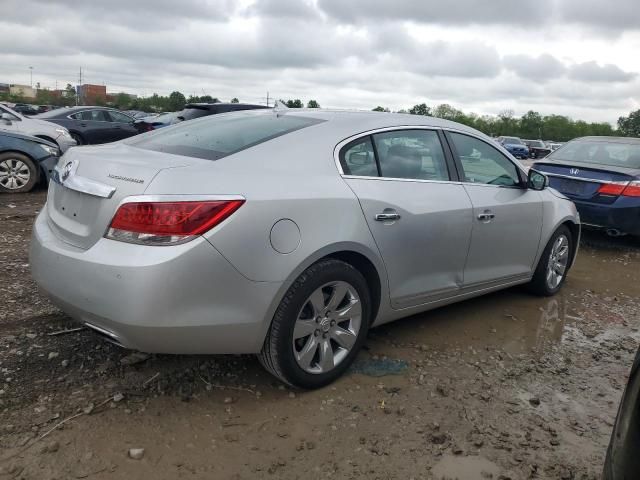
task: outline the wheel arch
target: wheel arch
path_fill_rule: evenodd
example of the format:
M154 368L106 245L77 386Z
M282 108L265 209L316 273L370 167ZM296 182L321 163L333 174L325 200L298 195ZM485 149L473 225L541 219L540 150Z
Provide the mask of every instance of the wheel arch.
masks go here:
M353 266L363 275L369 287L369 291L372 297L372 308L371 325L375 324L378 315L383 307L383 299L388 297L388 286L384 265L370 248L362 244L351 242L341 242L324 247L310 255L294 269L281 285L271 304L264 318L262 330L259 335L260 341L260 349L272 322L275 312L286 293L300 275L309 267L328 258L340 260Z

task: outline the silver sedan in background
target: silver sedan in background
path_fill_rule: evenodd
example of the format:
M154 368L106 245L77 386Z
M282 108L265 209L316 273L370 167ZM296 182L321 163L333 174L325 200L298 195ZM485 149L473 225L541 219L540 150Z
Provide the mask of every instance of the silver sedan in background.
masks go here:
M276 109L233 113L202 118L107 145L70 150L56 165L46 204L35 223L30 253L33 276L42 289L69 315L121 346L152 352L173 353L256 353L264 366L283 382L306 389L326 385L344 372L357 354L370 327L513 285L528 284L536 294L553 295L560 289L576 254L581 228L574 204L548 186L546 176L532 170L527 174L506 150L481 133L459 124L428 117L383 113Z

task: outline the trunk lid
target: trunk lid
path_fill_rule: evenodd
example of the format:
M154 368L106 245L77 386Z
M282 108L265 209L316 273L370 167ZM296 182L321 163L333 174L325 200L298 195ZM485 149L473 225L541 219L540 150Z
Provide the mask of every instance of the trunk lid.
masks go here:
M639 172L638 170L624 167L599 165L591 163L587 164L578 162L565 163L556 161L550 162L537 162L531 167L549 175L550 186L572 199L604 204L612 204L619 195L605 195L598 192L601 186L610 183L627 183L635 179Z
M139 149L122 143L93 147L81 147L70 149L60 160L52 176L46 205L49 223L55 235L65 242L82 249L88 249L104 235L120 203L125 197L143 194L147 187L159 172L166 169L185 167L203 162L201 160Z

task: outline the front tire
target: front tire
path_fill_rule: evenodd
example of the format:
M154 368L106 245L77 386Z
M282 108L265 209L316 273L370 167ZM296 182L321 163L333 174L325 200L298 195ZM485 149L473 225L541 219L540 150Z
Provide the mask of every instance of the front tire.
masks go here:
M262 349L258 357L262 365L277 378L294 387L305 389L319 388L332 382L342 375L352 362L363 343L369 327L371 311L370 293L366 281L361 273L350 264L334 259L327 259L314 264L302 273L288 290L277 309Z
M556 294L560 290L566 279L573 255L573 251L572 234L568 227L563 225L557 229L549 241L542 254L529 287L532 292L541 296L551 296Z
M0 191L11 193L26 193L33 189L38 181L39 175L39 170L37 165L27 156L19 153L8 152L0 154Z

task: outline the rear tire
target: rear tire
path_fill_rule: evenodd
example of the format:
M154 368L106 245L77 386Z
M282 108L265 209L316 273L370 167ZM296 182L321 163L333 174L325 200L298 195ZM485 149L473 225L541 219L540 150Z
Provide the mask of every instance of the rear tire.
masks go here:
M327 259L314 264L302 273L288 290L277 309L262 349L258 357L265 369L286 384L303 389L321 388L339 378L353 361L364 341L369 327L371 310L370 292L362 274L350 264L334 259Z
M39 177L39 168L30 158L23 154L10 152L0 154L0 191L10 193L27 193L37 184Z
M76 141L77 146L80 146L85 144L85 142L82 136L74 132L71 132L70 134L72 138Z
M551 296L556 294L560 290L566 279L573 256L573 249L572 234L568 227L563 225L556 230L546 246L540 258L532 280L529 285L529 290L533 293L542 296Z

